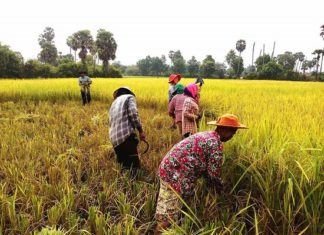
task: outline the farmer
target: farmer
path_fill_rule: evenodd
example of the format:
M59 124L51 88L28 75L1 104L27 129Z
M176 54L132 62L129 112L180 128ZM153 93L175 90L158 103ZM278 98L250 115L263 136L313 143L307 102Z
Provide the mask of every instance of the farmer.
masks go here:
M169 84L170 84L168 92L168 100L169 104L172 98L172 96L175 90L175 86L181 79L181 75L179 74L171 74L169 77ZM176 124L174 119L173 122L173 123L171 127L172 130L176 129Z
M196 79L195 84L199 84L200 89L204 83L204 81L202 77L198 76Z
M115 152L117 156L117 161L121 166L121 171L129 170L132 179L136 179L138 170L140 167L140 160L139 160L137 147L139 142L138 138L136 134L136 129L139 133L140 140L145 140L145 136L138 112L136 103L135 94L127 87L121 87L116 90L113 94L114 100L110 108L109 113L109 137L112 144Z
M168 102L170 102L172 98L172 94L173 94L175 89L175 85L181 80L181 75L179 74L171 74L169 77L169 84L170 84L168 92Z
M184 90L184 94L186 97L183 104L182 119L182 134L183 138L186 138L191 135L197 132L197 122L198 122L200 118L198 102L199 100L199 88L197 84L193 83L192 83L187 86L186 86Z
M91 99L90 89L90 85L92 84L90 77L86 76L86 72L84 71L82 71L78 74L80 74L79 80L79 84L81 93L82 101L83 105L90 103Z
M227 114L222 116L216 121L209 122L208 124L217 125L216 130L197 133L183 140L174 146L166 155L163 159L159 167L160 187L157 203L156 214L155 214L157 223L156 234L170 226L172 221L178 223L180 216L180 212L182 205L180 198L181 196L185 202L194 193L194 189L197 179L203 176L207 177L208 185L214 187L219 194L222 191L221 170L223 150L223 146L222 142L226 142L232 138L238 129L242 128L246 129L247 127L239 122L238 118L235 115Z
M184 95L183 96L184 89L185 87L181 84L177 83L179 84L175 85L175 91L173 92L173 96L169 104L168 110L169 116L171 116L176 124L180 132L180 135L182 135L182 112L184 100L188 97Z

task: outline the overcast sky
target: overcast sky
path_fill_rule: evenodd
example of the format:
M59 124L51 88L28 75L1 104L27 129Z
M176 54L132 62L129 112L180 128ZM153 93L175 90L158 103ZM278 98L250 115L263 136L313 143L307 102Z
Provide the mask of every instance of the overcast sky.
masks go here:
M55 29L55 43L59 51L65 54L70 52L65 39L77 30L90 29L94 39L98 29L103 28L113 33L118 45L116 56L121 63L126 65L133 64L148 55L155 56L168 55L169 50L180 50L187 61L193 55L201 62L209 53L219 62L223 62L228 51L235 48L236 41L240 39L246 40L247 45L246 49L242 54L245 66L251 64L252 46L254 41L256 43L255 58L259 55L263 43L265 44L266 52L271 54L274 40L276 43L275 55L288 51L297 52L302 50L308 59L312 58L311 52L315 49L324 47L324 42L320 35L320 26L324 24L324 0L267 0L220 0L126 0L67 0L63 1L33 0L1 0L0 29L0 43L9 45L13 50L21 52L25 59L36 58L40 50L37 39L47 25Z

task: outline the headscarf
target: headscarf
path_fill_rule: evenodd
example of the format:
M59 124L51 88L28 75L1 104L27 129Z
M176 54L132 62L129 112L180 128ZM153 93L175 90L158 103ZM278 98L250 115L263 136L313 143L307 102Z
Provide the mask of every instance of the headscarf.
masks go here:
M173 94L171 95L182 94L183 94L185 88L181 83L180 85L179 83L175 85Z
M194 99L198 102L198 88L197 84L193 83L190 83L190 84L186 86L184 90L184 94L188 96L193 98Z

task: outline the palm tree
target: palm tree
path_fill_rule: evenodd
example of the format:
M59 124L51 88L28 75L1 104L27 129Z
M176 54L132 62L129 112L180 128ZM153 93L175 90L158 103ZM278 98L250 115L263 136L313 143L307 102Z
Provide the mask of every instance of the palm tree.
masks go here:
M241 39L239 40L238 40L236 44L236 48L239 53L239 56L241 56L241 52L243 52L245 50L246 46L246 41Z
M317 55L314 59L316 60L316 73L315 78L317 81L318 73L319 62L322 52L324 51L320 49L316 49L312 54Z
M239 57L241 57L241 53L245 50L246 46L246 41L241 39L237 41L236 44L236 49L239 53ZM239 62L238 64L238 70L236 71L239 71L240 67L239 68L240 64Z
M103 61L103 71L105 75L108 73L109 64L109 60L114 60L116 56L117 44L114 38L112 33L103 29L99 29L97 33L95 44L97 48L98 57Z
M80 47L75 37L72 35L73 36L69 36L66 41L66 42L70 49L70 55L71 53L71 48L74 52L74 59L76 63L76 53L79 47Z

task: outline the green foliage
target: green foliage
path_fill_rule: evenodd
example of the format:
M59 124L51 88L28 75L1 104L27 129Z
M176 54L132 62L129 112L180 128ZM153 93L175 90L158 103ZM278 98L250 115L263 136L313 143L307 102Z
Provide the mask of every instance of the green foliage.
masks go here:
M125 71L125 75L132 76L137 76L141 75L139 67L136 65L130 65L132 66L127 66L126 70Z
M58 77L74 77L78 76L79 73L82 69L82 65L72 62L67 62L69 63L65 63L59 64L58 69Z
M41 48L41 51L38 56L39 61L45 63L52 64L50 65L55 65L57 62L58 52L53 40L55 36L54 29L50 27L46 27L43 33L43 34L40 35L38 40Z
M214 74L216 70L215 64L215 60L214 59L211 55L206 55L208 56L204 59L200 68L200 75L204 77L213 77Z
M296 60L296 56L291 52L288 51L283 54L278 55L277 59L279 64L282 65L283 69L286 71L290 70L292 71L294 69Z
M137 62L137 66L140 75L149 76L159 76L164 75L166 74L168 70L168 65L167 67L165 56L162 55L161 58L157 57L153 57L147 56L146 58L142 59Z
M109 60L114 60L116 56L117 44L114 38L112 33L103 29L98 29L95 44L96 45L99 58L103 61L103 70L105 74L108 73L109 64Z
M12 51L8 46L0 44L0 78L18 78L22 75L21 74L23 66L23 59L20 53L19 53Z
M187 61L187 70L190 77L197 77L199 74L200 62L196 60L196 59L193 55L191 59Z
M185 60L182 55L180 51L181 50L176 50L178 51L170 51L169 54L169 58L171 59L172 63L171 68L170 68L172 73L186 74L186 64Z
M271 61L271 59L270 55L266 54L264 55L262 55L257 58L255 62L256 67L258 72L262 70L263 65L264 65Z
M257 72L252 72L248 73L245 77L244 75L244 79L253 80L258 80L259 79L258 74Z
M283 67L279 64L278 64L273 60L269 62L265 64L264 64L259 72L259 77L262 79L279 79L282 77L283 73Z

